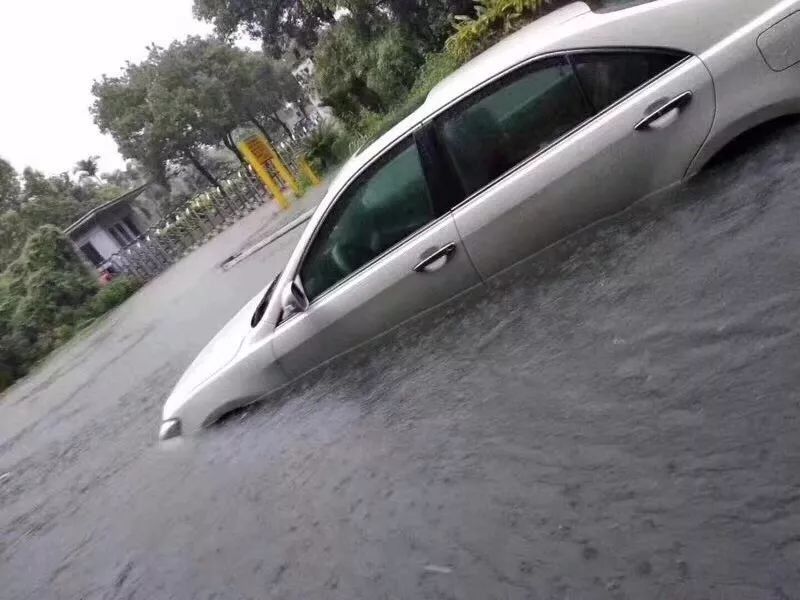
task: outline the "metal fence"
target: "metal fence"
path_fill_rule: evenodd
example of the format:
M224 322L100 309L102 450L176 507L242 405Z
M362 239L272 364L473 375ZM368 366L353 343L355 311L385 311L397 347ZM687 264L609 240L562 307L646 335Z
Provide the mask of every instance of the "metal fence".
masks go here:
M212 189L195 196L168 214L107 260L106 264L112 266L116 271L134 276L143 280L150 280L181 258L219 233L245 215L271 199L261 185L245 167L221 181L220 189Z

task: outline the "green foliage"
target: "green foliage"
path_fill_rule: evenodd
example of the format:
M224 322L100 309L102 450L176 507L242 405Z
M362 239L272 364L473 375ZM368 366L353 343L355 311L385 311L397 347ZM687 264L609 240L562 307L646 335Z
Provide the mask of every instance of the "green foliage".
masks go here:
M456 16L456 32L445 43L446 50L460 61L466 60L493 43L502 35L506 35L538 16L552 5L560 3L552 0L477 0L475 6L475 16Z
M423 59L418 49L412 44L410 39L398 28L394 27L389 29L371 45L370 60L370 67L367 73L367 85L378 93L385 105L391 105L398 98L407 94L415 78L416 72Z
M311 48L317 43L317 33L322 25L335 23L334 15L338 9L346 9L358 30L364 35L382 28L387 22L403 29L407 38L423 51L437 51L451 30L450 15L466 13L471 8L471 0L194 0L194 12L198 18L213 23L217 33L227 40L240 32L262 42L266 50L276 57L288 53L296 46Z
M17 173L11 164L0 157L0 211L17 207L19 202L20 191L20 186Z
M227 40L241 32L254 39L261 40L266 50L276 57L287 51L293 43L306 47L311 47L317 42L316 32L321 24L333 22L335 6L331 8L329 3L322 0L194 0L194 13L197 18L213 23L216 33Z
M38 228L28 238L20 255L0 276L0 390L25 373L33 364L71 337L80 324L103 314L129 297L141 285L137 280L123 277L100 289L77 255L68 239L54 226L46 225Z
M283 65L270 60L262 54L239 49L214 38L189 37L166 48L151 46L147 59L140 64L128 64L119 77L104 77L94 83L92 90L95 100L91 110L100 130L112 134L124 156L138 160L154 177L165 174L168 162L193 165L213 186L219 185L213 173L201 160L205 149L222 143L236 155L232 132L240 126L261 126L288 102L303 97L296 81Z
M67 238L54 226L46 225L38 228L28 239L21 254L0 276L0 368L1 378L16 377L23 373L37 360L68 338L76 321L82 314L84 304L97 292L97 285L88 274Z
M445 51L429 53L423 61L413 40L401 26L372 23L370 28L359 27L355 18L341 19L320 42L316 54L318 86L326 102L347 125L355 139L369 140L384 132L419 106L432 87L466 60L510 31L519 27L543 12L564 3L560 0L478 0L474 7L474 17L464 16L456 17L456 32L445 42ZM452 8L457 5L465 9L464 3L445 3ZM435 9L433 2L424 4L429 11ZM411 22L400 19L400 23Z
M18 211L14 210L10 210L0 214L0 271L3 269L19 256L28 234L28 228L26 224Z
M329 124L324 124L304 140L303 147L303 152L313 169L321 173L325 172L347 159L351 153L349 148L351 139L342 128Z
M85 177L96 178L99 170L98 163L99 156L94 155L84 159L82 159L76 162L73 172L78 174L81 178Z
M359 140L357 148L375 139L409 115L422 104L430 91L439 81L448 75L459 66L460 62L452 56L446 53L435 53L427 56L410 91L406 94L388 111L382 114L367 112L362 113L356 122L351 124L354 138Z
M396 27L386 27L377 32L363 32L352 18L344 18L331 29L319 44L315 57L317 80L320 91L326 102L342 119L351 119L364 110L382 112L407 93L414 79L416 71L423 60L419 50L402 30Z
M89 313L94 317L102 315L121 304L141 287L141 282L137 279L130 277L121 276L113 280L99 291L90 302L89 307Z

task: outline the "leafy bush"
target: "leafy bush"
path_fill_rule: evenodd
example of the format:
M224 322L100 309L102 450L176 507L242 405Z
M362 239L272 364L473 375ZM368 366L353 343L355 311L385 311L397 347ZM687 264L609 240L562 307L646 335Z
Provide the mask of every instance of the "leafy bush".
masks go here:
M305 139L303 143L303 152L313 169L323 173L347 159L350 155L349 148L350 138L340 127L326 122Z
M54 226L46 225L40 227L28 238L20 255L0 276L0 389L7 387L17 378L25 374L35 362L69 339L82 322L100 315L119 304L141 286L138 281L126 278L117 280L100 290L97 282L77 256L69 240Z
M411 38L398 27L385 26L372 31L364 31L350 18L344 18L330 29L318 46L315 55L317 83L326 104L330 106L339 117L346 121L356 118L362 111L383 112L400 98L407 94L419 66L423 60L422 54Z
M456 16L456 32L445 43L445 49L458 60L467 60L493 43L500 37L509 33L549 10L566 3L562 0L477 0L475 6L475 17L463 16Z
M383 114L365 111L350 125L353 132L352 138L357 142L353 150L377 138L410 114L423 104L428 94L435 85L457 68L461 64L459 60L446 53L435 53L427 56L409 92L387 112Z
M92 300L89 306L89 314L94 317L100 316L123 303L128 298L134 294L142 285L140 280L130 277L122 276L113 280L107 285L99 290Z
M54 226L47 225L38 228L26 241L20 256L0 276L0 384L7 383L25 372L37 360L68 338L83 306L97 292L97 286L75 253L69 240Z
M391 106L397 99L406 95L415 79L416 72L423 58L407 36L397 27L389 29L369 47L366 81L368 87L374 90L380 97L384 106Z

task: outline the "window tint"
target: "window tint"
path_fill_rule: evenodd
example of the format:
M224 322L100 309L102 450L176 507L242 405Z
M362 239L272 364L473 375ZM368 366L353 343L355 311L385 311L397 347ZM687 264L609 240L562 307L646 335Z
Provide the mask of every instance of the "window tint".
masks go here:
M441 137L468 195L484 186L523 160L549 144L591 116L589 109L571 67L566 59L559 57L538 62L533 66L491 85L445 115L438 125Z
M318 232L301 269L301 279L308 297L312 300L432 220L435 216L416 145L412 141L395 150L376 167L368 171L352 184L339 198Z
M632 91L667 70L681 60L682 56L668 53L646 52L601 52L576 55L571 57L582 86L593 108L599 112Z

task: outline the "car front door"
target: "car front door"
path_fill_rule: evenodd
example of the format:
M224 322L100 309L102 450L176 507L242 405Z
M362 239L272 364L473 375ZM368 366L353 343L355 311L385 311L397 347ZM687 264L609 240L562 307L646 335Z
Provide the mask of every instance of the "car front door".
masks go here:
M463 189L462 202L454 207L455 224L478 271L486 278L590 223L621 210L642 197L681 180L711 128L715 105L711 74L698 58L661 50L608 50L579 52L545 58L523 66L484 87L439 116L435 122L438 138Z
M306 310L286 317L276 328L273 340L274 354L289 376L297 376L349 349L374 337L424 310L439 304L456 294L480 283L480 278L462 248L452 215L437 207L428 185L421 156L413 136L401 141L375 161L345 187L316 231L296 274L310 303Z

